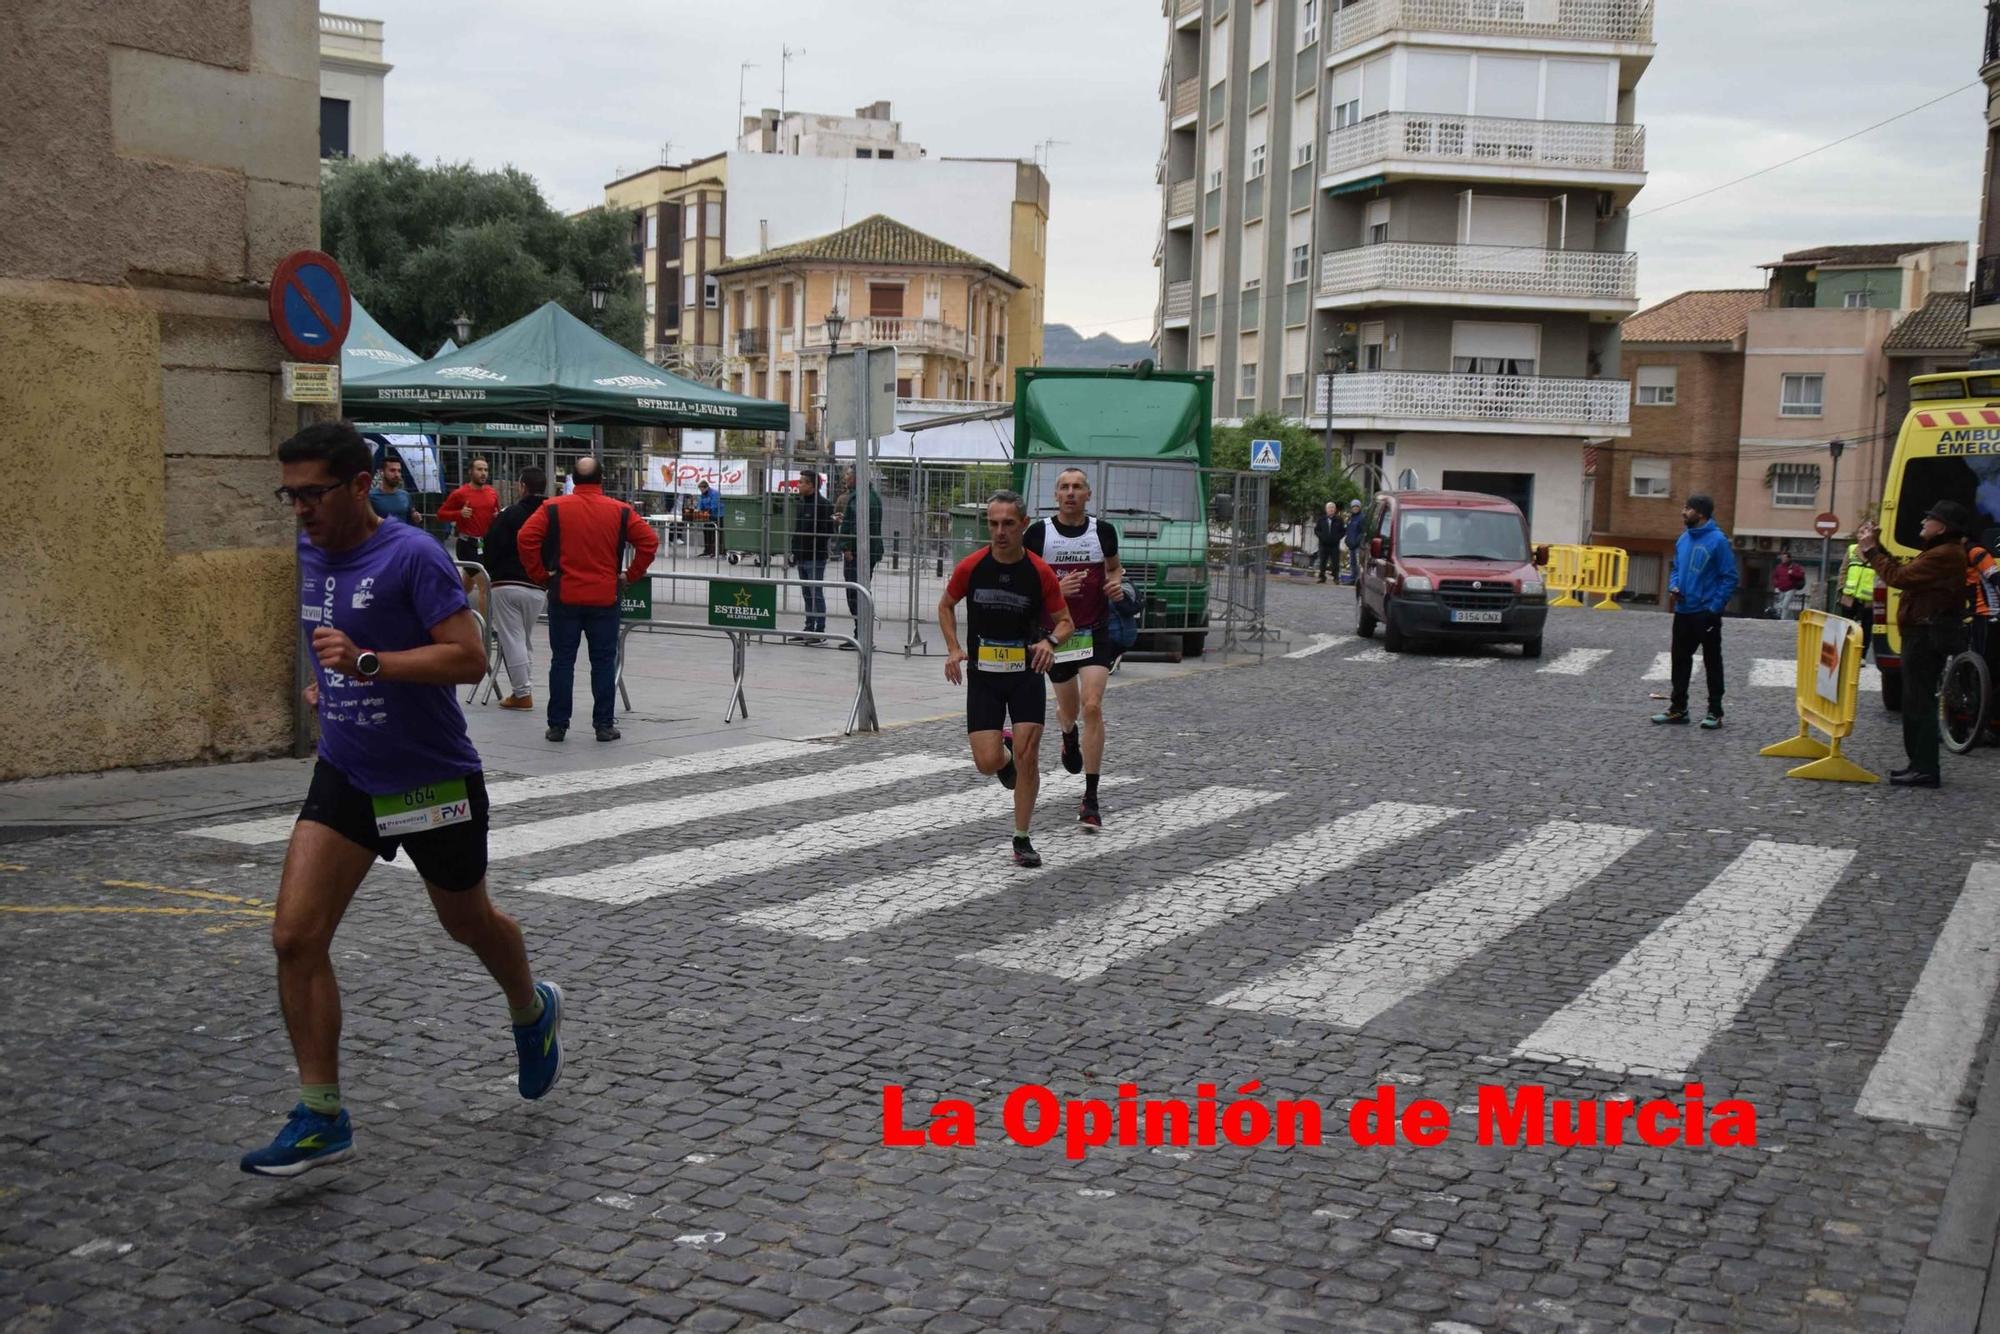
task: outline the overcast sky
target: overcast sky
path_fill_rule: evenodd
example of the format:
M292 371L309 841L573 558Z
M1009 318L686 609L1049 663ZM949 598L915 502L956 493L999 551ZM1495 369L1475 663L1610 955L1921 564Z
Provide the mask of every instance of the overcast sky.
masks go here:
M485 166L516 165L537 177L551 203L567 210L601 202L604 182L657 161L666 143L677 163L733 146L741 61L745 107L778 106L781 46L792 46L786 107L840 113L886 97L908 136L934 155L1047 157L1052 190L1047 319L1136 341L1149 337L1158 276L1150 261L1161 208L1153 171L1164 128L1157 92L1166 25L1154 0L1014 0L1000 8L923 0L733 6L581 0L356 0L346 11L387 21L387 150ZM1658 54L1639 87L1638 118L1647 127L1650 181L1633 206L1642 298L1649 304L1689 288L1760 286L1758 265L1794 248L1837 242L1972 239L1979 196L1983 131L1981 93L1969 90L1849 143L1733 188L1645 216L1694 193L1804 152L1977 79L1984 8L1972 0L1917 0L1891 7L1854 0L1817 0L1806 23L1787 0L1659 0Z

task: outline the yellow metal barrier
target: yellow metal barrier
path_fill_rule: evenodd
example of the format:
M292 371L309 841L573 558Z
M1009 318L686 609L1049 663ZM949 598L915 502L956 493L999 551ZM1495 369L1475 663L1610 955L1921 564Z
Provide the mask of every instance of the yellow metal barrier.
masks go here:
M1591 546L1583 548L1582 590L1590 595L1602 599L1592 604L1594 610L1623 610L1614 599L1625 587L1628 568L1628 554L1623 548Z
M1788 777L1834 781L1876 783L1881 779L1840 754L1840 741L1852 733L1857 711L1860 671L1866 638L1860 626L1846 619L1809 609L1801 613L1797 637L1795 699L1800 724L1798 735L1760 750L1761 755L1805 759L1811 762L1789 770ZM1825 745L1810 736L1814 727L1828 736Z
M1575 595L1583 588L1583 561L1586 548L1573 545L1553 545L1548 548L1549 560L1545 572L1545 585L1550 597L1548 605L1552 607L1580 607L1585 604Z

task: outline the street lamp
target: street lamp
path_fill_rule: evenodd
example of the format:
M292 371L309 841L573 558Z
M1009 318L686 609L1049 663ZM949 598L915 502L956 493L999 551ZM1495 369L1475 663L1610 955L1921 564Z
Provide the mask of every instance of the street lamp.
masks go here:
M454 317L452 323L459 345L464 346L470 342L473 324L471 318L462 311Z
M1822 536L1821 569L1822 575L1824 610L1831 613L1834 608L1835 583L1830 562L1831 534ZM1838 503L1837 487L1839 462L1846 445L1843 440L1836 438L1827 443L1831 458L1831 476L1829 489L1828 512L1834 512Z
M829 311L823 320L831 348L830 355L837 354L841 335L847 319L837 307Z
M600 282L591 284L588 289L590 308L594 319L602 313L605 307L607 295L609 290L606 284Z
M1323 456L1326 469L1330 472L1333 468L1334 438L1332 423L1332 378L1337 368L1339 357L1338 349L1329 343L1323 350L1324 379L1324 403L1325 421L1323 447Z

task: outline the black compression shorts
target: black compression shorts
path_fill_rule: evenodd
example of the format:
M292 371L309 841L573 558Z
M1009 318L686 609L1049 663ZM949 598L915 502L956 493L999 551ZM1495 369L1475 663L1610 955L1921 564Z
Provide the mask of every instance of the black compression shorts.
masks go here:
M384 861L393 860L400 845L407 851L412 863L427 883L448 892L463 892L477 887L486 876L489 802L481 771L465 775L471 820L403 836L388 837L377 832L372 799L323 758L316 762L310 787L298 818L325 825L351 842L375 852Z
M967 733L1000 730L1009 720L1014 725L1044 725L1046 717L1046 695L1043 675L1032 671L1009 673L981 672L967 667Z
M456 540L456 551L457 559L476 563L483 563L482 542L479 537L459 536Z

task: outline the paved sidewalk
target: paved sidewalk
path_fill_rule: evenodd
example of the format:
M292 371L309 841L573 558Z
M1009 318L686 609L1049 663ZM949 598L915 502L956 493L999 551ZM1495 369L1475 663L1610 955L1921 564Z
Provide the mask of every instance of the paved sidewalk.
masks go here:
M570 736L560 745L545 741L548 658L544 626L534 640L535 711L504 711L491 701L465 705L471 736L492 775L531 776L571 772L771 740L812 740L839 736L847 724L856 691L856 655L830 647L789 646L774 639L751 642L745 671L749 716L723 723L730 696L730 650L720 635L640 633L629 638L626 673L633 709L619 712L620 742L599 745L591 735L587 657L580 652ZM0 784L0 843L50 829L167 821L224 814L299 800L313 761L282 758L241 763L103 772ZM931 655L902 655L899 623L880 629L892 643L874 656L874 697L884 729L955 715L962 707L963 689L946 683L937 632L930 628ZM1113 687L1256 663L1256 656L1211 654L1177 664L1127 661L1112 678ZM836 614L829 628L847 631L852 622ZM693 607L666 611L661 616L693 614ZM1266 657L1285 651L1284 643L1272 643Z

